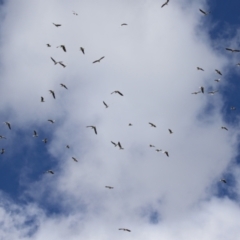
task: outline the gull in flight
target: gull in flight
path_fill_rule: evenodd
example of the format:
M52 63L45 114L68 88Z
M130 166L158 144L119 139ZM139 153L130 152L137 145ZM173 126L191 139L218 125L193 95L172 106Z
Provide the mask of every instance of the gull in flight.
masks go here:
M69 149L71 147L69 145L65 145L67 146L65 147Z
M47 142L47 138L46 138L42 140L46 145Z
M38 137L38 135L36 131L34 129L34 132L33 137Z
M120 142L118 142L119 149L121 150L125 149L124 148L123 149Z
M60 85L66 89L69 89L66 87L67 86L61 83Z
M149 122L149 123L151 126L156 128L156 125L152 123Z
M155 147L155 146L150 144L149 147Z
M211 12L202 11L204 10L200 9L198 10L205 15L205 16L209 14Z
M200 89L203 94L204 92L204 87L202 86L201 85Z
M41 102L45 102L43 97L41 97Z
M66 52L66 48L65 45L61 45L56 48L62 47L60 48L62 48L64 52Z
M226 50L232 52L232 53L235 52L240 52L240 50L229 48L225 48Z
M226 127L222 126L221 128L228 131L228 129Z
M52 95L55 100L55 95L54 91L50 90L49 91Z
M59 61L58 63L65 68L67 66L61 62L63 61Z
M85 51L83 47L80 47L80 51L81 50L84 55L85 53Z
M71 158L76 162L78 162L78 160L74 157Z
M5 137L1 135L0 134L0 139L6 139L6 137Z
M221 179L220 181L226 184L228 182L224 179Z
M55 120L49 119L48 121L53 124L54 122L55 124Z
M57 24L53 23L56 27L60 27L61 25L62 24Z
M162 153L166 154L167 157L169 157L169 155L168 151L165 151Z
M11 124L8 122L4 122L8 127L11 131Z
M52 61L53 61L55 65L58 63L56 60L51 57L50 57Z
M115 188L110 186L105 186L105 188L111 189Z
M170 134L172 134L173 133L171 129L168 129Z
M163 151L160 149L156 149L157 152Z
M95 126L87 126L87 128L90 127L93 129L94 129L95 134L97 134L97 130Z
M169 0L168 0L160 7L162 8L168 4L169 2Z
M55 173L51 170L47 170L46 173L54 174Z
M122 24L120 25L122 26L127 26L129 24L124 23Z
M106 58L104 56L99 59L94 61L93 63L95 63L99 62L100 64L100 61L104 58Z
M117 90L115 91L110 94L116 93L122 96L124 95L119 91Z
M51 45L49 44L45 44L48 46L46 47L51 47Z
M197 67L197 71L198 70L204 71L204 69L200 67Z
M217 90L213 91L208 92L208 94L213 95L219 91Z
M119 228L119 230L128 231L126 232L131 232L131 230L124 228Z
M107 109L108 107L108 106L103 100L103 104L104 104Z
M219 70L215 69L215 70L219 75L223 75L222 74Z
M216 79L213 81L220 82L220 79Z

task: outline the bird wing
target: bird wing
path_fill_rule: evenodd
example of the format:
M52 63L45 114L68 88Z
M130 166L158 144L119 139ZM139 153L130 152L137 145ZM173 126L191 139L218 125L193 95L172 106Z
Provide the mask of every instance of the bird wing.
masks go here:
M228 51L234 52L233 51L233 49L227 48L225 49Z
M205 16L207 13L201 9L198 10L203 13Z
M96 127L93 127L95 134L97 134L97 132Z
M92 63L96 63L100 61L99 60L96 60Z
M122 92L117 91L117 93L122 96L124 95L121 93Z
M56 64L58 63L51 57L52 61Z
M62 63L63 62L58 62L61 66L65 67L67 66Z
M65 53L66 51L66 49L64 45L61 45L62 48Z
M80 48L83 54L85 54L84 49L85 48L80 47L82 48Z
M99 61L100 61L105 58L104 56L100 58Z
M107 107L109 106L103 101L103 104Z

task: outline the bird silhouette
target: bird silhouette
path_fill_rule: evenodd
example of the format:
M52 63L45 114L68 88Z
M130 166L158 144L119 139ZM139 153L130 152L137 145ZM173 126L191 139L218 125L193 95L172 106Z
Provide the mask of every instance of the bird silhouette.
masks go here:
M105 58L104 56L99 59L92 62L95 63L99 62L99 64L101 60Z
M93 129L94 129L95 134L97 134L97 130L95 126L87 126L88 129L89 127Z

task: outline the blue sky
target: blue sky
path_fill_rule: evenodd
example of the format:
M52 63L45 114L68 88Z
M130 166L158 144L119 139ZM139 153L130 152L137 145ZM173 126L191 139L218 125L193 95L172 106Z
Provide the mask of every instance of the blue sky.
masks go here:
M178 238L188 240L195 236L199 239L237 239L240 227L232 222L240 211L238 204L240 184L239 176L239 128L240 98L238 93L240 68L236 66L240 59L240 53L226 52L225 47L239 49L239 1L194 1L182 0L177 3L170 1L163 9L160 1L111 1L105 0L100 4L90 0L65 2L52 0L33 3L28 0L23 0L21 4L10 0L1 5L1 33L0 50L1 74L0 105L1 119L0 134L8 139L0 139L0 149L5 148L5 153L0 155L0 192L2 199L0 210L4 228L0 232L0 238L47 239L79 238L92 239L123 239L144 239L145 235L150 239L163 238L170 240ZM52 62L51 57L66 64L66 68ZM111 142L121 142L124 150L114 147ZM119 228L131 228L131 236L126 232L118 231ZM192 94L204 85L205 93ZM209 90L220 90L214 96L207 94ZM201 14L199 8L211 13L207 16ZM90 129L88 125L97 127L97 135ZM102 56L106 57L99 63L91 63ZM67 53L57 46L63 44L67 47ZM6 120L12 124L12 131L5 125ZM220 69L224 76L217 75L215 69ZM48 91L54 89L56 100ZM54 175L44 173L50 169L54 171ZM125 95L110 94L117 90ZM55 119L55 124L48 123L47 119ZM63 24L58 29L52 23ZM80 51L80 47L85 47L85 55ZM106 190L106 186L114 186L113 190ZM61 87L60 83L66 84L68 90ZM156 128L150 127L149 122L156 124ZM227 179L227 184L220 182L222 178ZM197 67L203 67L205 71L197 71ZM42 95L45 100L44 104L39 101ZM39 137L32 137L35 129ZM221 77L219 84L213 80ZM47 144L42 143L44 138L48 139ZM110 107L105 109L103 101ZM156 148L150 148L148 144L153 144ZM229 131L220 128L225 125ZM169 158L163 152L168 150ZM74 156L79 162L72 161ZM71 149L65 148L68 143ZM219 230L220 224L225 226ZM167 130L172 129L173 135ZM229 109L236 106L234 111ZM127 22L127 26L120 25Z

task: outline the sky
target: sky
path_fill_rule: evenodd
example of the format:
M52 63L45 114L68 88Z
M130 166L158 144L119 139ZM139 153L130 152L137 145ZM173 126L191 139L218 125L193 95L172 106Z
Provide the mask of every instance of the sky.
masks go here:
M239 213L240 171L239 134L240 98L238 93L240 69L237 65L240 61L240 53L228 52L225 48L240 49L239 14L240 3L235 0L228 2L221 0L208 1L170 0L166 6L161 7L164 1L148 0L119 1L71 0L15 1L1 1L0 10L1 23L0 28L0 116L1 120L0 129L0 167L0 239L22 239L26 240L55 239L115 239L218 240L224 239L236 240L240 234ZM123 150L113 144L120 142ZM55 64L51 58L65 65ZM87 126L96 126L97 135L92 128ZM210 13L205 16L199 9ZM62 50L61 45L66 46L66 52ZM10 130L5 122L12 124ZM55 99L49 91L54 91ZM51 169L55 174L46 172ZM53 24L62 24L58 28ZM118 230L122 228L132 232ZM92 63L102 57L101 61ZM84 55L80 48L84 47ZM34 137L34 130L38 136Z

